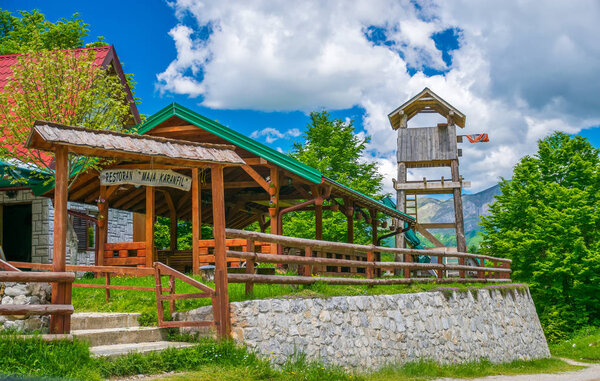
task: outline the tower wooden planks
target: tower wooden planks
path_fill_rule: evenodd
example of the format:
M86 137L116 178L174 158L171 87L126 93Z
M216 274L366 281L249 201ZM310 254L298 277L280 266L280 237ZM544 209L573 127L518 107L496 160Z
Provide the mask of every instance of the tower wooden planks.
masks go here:
M394 181L394 187L397 193L397 209L415 217L417 221L417 229L436 246L440 246L441 242L434 237L427 229L434 228L452 228L456 231L457 251L466 252L466 241L465 237L461 194L463 187L468 187L471 183L463 181L459 173L459 163L458 159L461 153L457 146L456 126L464 128L466 116L438 96L426 87L424 90L388 115L392 128L398 131L397 150L397 177ZM417 197L424 194L451 194L453 198L455 217L454 221L435 224L420 224L417 213ZM407 170L413 168L430 168L432 167L445 167L450 168L451 178L431 180L425 178L417 181L407 181ZM441 123L434 127L408 128L408 121L420 113L437 113L446 118L446 123ZM396 247L405 247L405 240L403 235L396 235Z

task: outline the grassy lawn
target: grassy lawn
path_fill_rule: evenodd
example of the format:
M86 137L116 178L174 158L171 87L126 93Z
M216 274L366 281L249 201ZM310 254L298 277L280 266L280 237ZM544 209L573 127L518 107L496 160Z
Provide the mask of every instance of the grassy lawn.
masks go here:
M36 338L22 339L9 334L1 334L0 339L0 378L6 375L61 378L80 380L100 380L105 378L126 377L142 374L148 375L175 372L180 373L161 379L172 380L290 380L322 381L333 380L426 380L441 377L463 377L467 378L501 374L505 375L564 372L580 369L557 359L551 359L532 361L519 361L508 364L494 365L486 361L459 365L439 365L432 362L422 362L387 368L377 372L364 374L343 372L340 368L327 367L315 362L308 362L301 358L289 361L280 369L273 368L270 364L230 342L217 343L210 340L199 341L196 346L182 349L170 349L160 353L141 354L132 354L111 360L90 358L87 344L77 341L62 341L46 342Z
M550 346L551 353L555 356L562 357L584 362L600 362L600 327L588 327L579 331L570 339Z
M230 301L238 301L289 296L300 297L329 297L336 296L413 293L426 291L441 287L437 284L385 285L372 287L364 286L341 286L318 283L313 285L301 286L256 284L252 295L245 296L245 284L229 284L229 291ZM112 290L110 300L106 303L103 289L88 289L73 287L72 302L76 312L138 312L143 314L142 323L151 324L157 321L155 296L154 292L144 291L134 291ZM154 287L154 277L143 277L139 278L127 277L111 277L111 284L116 285L141 286ZM177 310L182 311L189 310L210 304L210 299L193 299L177 301ZM477 288L492 285L479 283L469 284L450 283L442 286L465 290L475 287ZM198 292L195 288L176 279L176 293L185 293ZM74 283L104 284L104 278L83 278ZM167 278L163 277L163 286L167 288ZM193 277L201 281L200 276ZM207 283L211 287L215 286L211 283Z

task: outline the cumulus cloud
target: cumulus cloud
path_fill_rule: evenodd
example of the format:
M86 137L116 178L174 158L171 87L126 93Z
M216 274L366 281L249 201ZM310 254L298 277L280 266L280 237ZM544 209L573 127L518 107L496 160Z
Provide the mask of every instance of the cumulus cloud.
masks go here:
M386 178L386 191L391 191L391 178L396 176L395 151L395 133L390 127L387 114L426 86L467 115L467 126L461 133L489 132L491 143L462 144L461 173L472 182L474 192L494 184L499 176L510 177L512 167L521 156L534 152L536 140L555 130L575 133L584 128L600 124L600 44L596 43L600 30L600 3L594 0L545 2L542 8L537 1L502 2L492 1L425 1L421 2L389 0L357 1L305 1L301 2L250 0L244 2L188 0L177 0L172 5L180 21L170 32L177 50L177 58L157 77L159 90L198 97L204 106L223 109L250 109L268 111L343 109L358 105L364 110L363 127L372 138L366 159L376 161ZM457 30L458 48L449 51L439 47L434 37L447 30ZM285 132L264 130L254 132L269 142L284 138ZM435 119L411 120L411 125L436 123ZM208 38L196 32L209 29ZM422 177L416 170L408 176Z

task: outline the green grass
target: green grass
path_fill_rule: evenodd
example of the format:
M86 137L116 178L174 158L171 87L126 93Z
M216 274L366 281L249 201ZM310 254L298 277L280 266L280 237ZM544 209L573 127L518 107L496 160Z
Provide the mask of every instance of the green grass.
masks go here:
M587 327L574 334L571 339L555 344L550 345L551 352L554 356L568 358L578 361L589 362L600 362L600 327Z
M196 346L182 349L169 349L159 353L139 354L132 354L114 359L90 358L87 344L76 340L72 342L64 341L45 342L35 337L25 339L9 334L0 334L0 377L10 375L62 378L78 380L99 380L104 378L127 377L139 374L149 375L170 372L184 373L171 376L163 379L170 380L280 380L284 381L299 380L313 381L344 380L426 380L441 377L462 377L467 378L501 374L506 375L521 374L552 373L576 370L581 367L572 366L558 359L550 359L530 361L518 361L507 364L492 364L486 361L464 364L440 365L427 361L386 368L377 372L366 374L348 373L339 368L324 366L317 362L310 362L301 357L292 358L280 369L276 369L267 362L231 342L218 343L207 339L197 342Z
M245 296L245 284L229 284L229 296L231 302L253 299L275 298L282 297L321 297L386 294L412 293L428 291L440 287L436 284L388 285L371 287L365 286L348 286L328 285L321 282L311 285L304 286L255 284L253 294ZM90 289L74 287L72 293L72 303L76 312L138 312L143 314L141 322L147 325L154 324L157 320L156 304L154 292L146 291L134 291L112 290L110 299L106 303L104 289ZM154 277L111 277L111 284L116 285L141 286L154 287ZM210 299L190 299L177 301L177 311L183 311L210 305ZM443 285L444 288L448 287L465 290L487 286L491 284L466 284L452 283ZM176 279L176 293L183 293L198 292L195 288ZM74 283L97 284L104 284L104 278L83 278ZM167 288L167 280L163 277L163 286ZM213 283L205 283L210 287L214 287ZM195 279L201 280L199 276L194 276Z
M493 364L486 360L482 361L463 364L451 364L441 365L431 361L425 361L406 364L402 366L394 366L386 368L366 376L364 380L426 380L449 377L456 378L468 378L483 377L495 375L538 374L543 373L554 373L578 370L583 367L574 366L555 358L528 361L515 361L510 363L500 364Z

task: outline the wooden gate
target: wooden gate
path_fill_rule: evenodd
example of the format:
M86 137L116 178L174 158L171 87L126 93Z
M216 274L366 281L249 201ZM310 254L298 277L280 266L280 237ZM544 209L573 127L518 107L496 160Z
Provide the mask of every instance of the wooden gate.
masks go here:
M160 262L154 262L155 275L156 297L159 327L208 327L220 325L219 312L219 303L215 290L180 272ZM165 321L164 316L164 309L163 302L168 300L170 313L172 314L176 311L175 301L179 299L194 299L196 298L211 298L213 310L213 320L197 321ZM201 292L184 294L175 294L175 279L178 279L201 290ZM169 294L163 294L163 289L161 279L162 276L168 276L170 285L169 289Z

